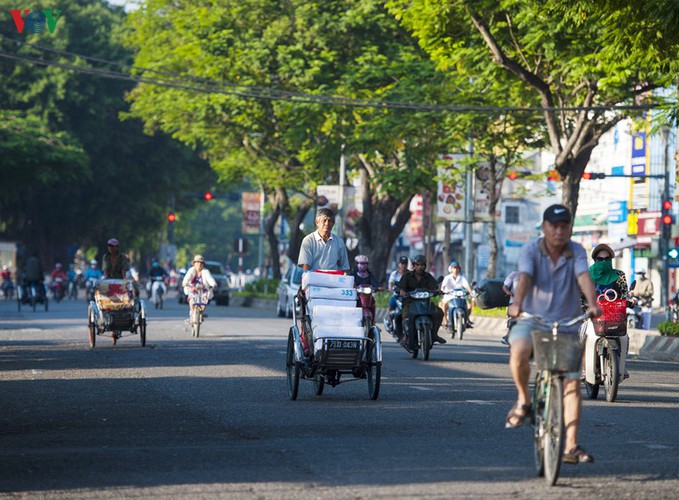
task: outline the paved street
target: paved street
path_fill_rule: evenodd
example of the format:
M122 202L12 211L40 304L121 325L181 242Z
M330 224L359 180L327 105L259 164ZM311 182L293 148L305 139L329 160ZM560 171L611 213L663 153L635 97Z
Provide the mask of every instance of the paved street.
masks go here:
M233 307L211 307L200 339L193 339L182 323L187 308L171 300L164 311L150 311L146 348L141 348L138 336L125 337L114 348L109 337L99 336L94 351L88 347L85 301L50 303L50 312L17 311L15 302L0 302L0 494L25 498L377 498L675 498L679 487L679 435L676 431L679 408L679 363L633 360L627 365L632 377L620 386L618 402L586 401L581 441L597 459L593 466L564 466L557 487L549 487L534 474L530 430L505 431L504 418L515 397L507 366L507 349L497 341L503 332L470 330L464 340L433 348L430 361L414 360L389 337L384 339L384 366L380 399L371 402L365 381L346 383L315 397L312 383L301 381L299 400L288 401L283 362L289 320L276 318L274 311Z

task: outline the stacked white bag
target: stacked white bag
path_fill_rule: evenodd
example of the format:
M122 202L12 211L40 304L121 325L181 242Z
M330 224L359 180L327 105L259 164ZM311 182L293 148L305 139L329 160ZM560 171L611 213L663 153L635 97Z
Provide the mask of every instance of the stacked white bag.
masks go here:
M362 308L357 307L357 296L353 286L355 277L347 275L336 275L323 273L305 272L302 278L302 288L306 293L308 312L311 318L314 344L316 350L322 349L322 337L345 338L364 337L364 331L362 325Z

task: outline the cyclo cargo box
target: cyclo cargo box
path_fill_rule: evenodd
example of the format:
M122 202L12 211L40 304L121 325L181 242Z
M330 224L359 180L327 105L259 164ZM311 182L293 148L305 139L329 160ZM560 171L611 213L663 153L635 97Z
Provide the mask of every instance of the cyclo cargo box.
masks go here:
M131 286L127 280L115 279L101 280L95 287L94 297L98 307L103 311L110 311L129 310L134 308L134 301L132 295Z
M510 296L505 293L503 289L503 280L490 279L483 282L477 287L475 289L477 293L475 300L477 306L482 309L489 309L509 306Z
M354 277L350 275L338 274L332 274L325 272L305 272L302 277L302 289L305 290L310 286L350 289L354 288Z
M538 370L547 370L561 372L579 372L583 353L583 345L577 332L571 333L559 333L555 340L554 338L551 329L546 329L534 324L531 331L533 339L534 353L534 359Z
M599 306L603 312L601 316L592 319L593 324L596 335L601 336L623 336L627 333L626 312L627 301L624 299L609 301L605 300L597 300Z

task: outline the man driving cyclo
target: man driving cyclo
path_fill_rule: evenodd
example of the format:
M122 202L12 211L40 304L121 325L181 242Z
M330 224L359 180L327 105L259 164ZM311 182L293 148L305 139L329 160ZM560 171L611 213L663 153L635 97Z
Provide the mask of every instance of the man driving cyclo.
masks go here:
M544 237L527 244L522 248L519 261L519 282L514 294L514 301L508 308L508 316L516 318L524 311L532 315L540 316L543 322L554 322L577 317L581 314L581 291L585 298L589 309L595 318L602 314L597 302L595 286L590 276L586 252L580 244L571 241L572 218L569 209L562 205L553 205L544 210L542 227ZM506 428L519 428L532 411L529 392L530 360L533 349L531 331L533 327L531 320L520 320L512 328L509 334L510 354L510 369L518 394L516 402L508 414L506 420ZM577 439L581 410L580 371L566 374L563 400L566 435L564 463L574 464L593 462L594 458L578 444ZM578 336L579 325L574 325L570 330L566 329L564 333Z

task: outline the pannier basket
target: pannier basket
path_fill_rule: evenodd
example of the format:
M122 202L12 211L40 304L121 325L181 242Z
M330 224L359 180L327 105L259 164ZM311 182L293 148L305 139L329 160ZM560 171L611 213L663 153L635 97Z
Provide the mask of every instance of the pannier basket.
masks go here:
M531 332L533 338L534 354L534 359L538 370L546 370L560 372L579 372L581 368L583 346L577 333L560 333L554 339L551 329L541 329L537 325L533 325Z
M626 312L627 301L624 299L611 301L605 300L597 300L599 306L603 312L600 317L592 319L595 333L599 336L623 336L627 333Z

